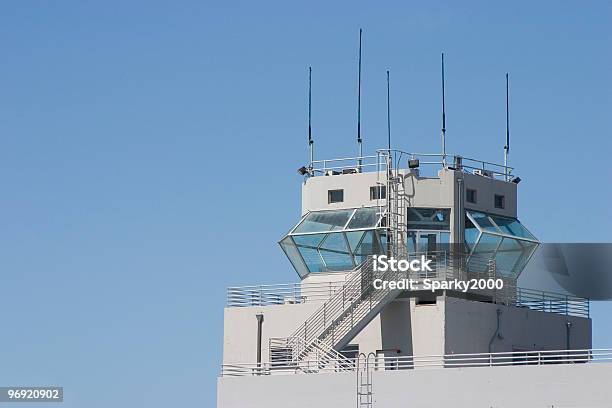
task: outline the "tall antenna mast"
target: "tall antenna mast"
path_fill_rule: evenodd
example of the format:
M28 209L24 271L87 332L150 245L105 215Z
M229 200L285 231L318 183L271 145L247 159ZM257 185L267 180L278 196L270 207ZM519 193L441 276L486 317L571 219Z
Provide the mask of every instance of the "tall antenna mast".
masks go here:
M389 154L391 154L391 138L390 117L390 82L389 78L390 74L388 69L386 72L387 76L387 120L388 146Z
M508 157L510 145L509 119L509 76L506 72L506 143L504 147L504 160L505 178L508 182Z
M312 69L313 68L309 67L309 79L308 102L308 139L310 155L310 166L312 169L314 158L314 143L312 138L311 121L311 79Z
M363 155L362 152L361 123L360 124L361 112L361 72L362 50L362 28L359 31L359 46L358 69L358 107L357 116L358 114L357 123L357 137L359 156L359 169L361 172L362 158Z
M446 149L445 136L446 131L445 108L445 84L444 61L444 53L442 53L442 127L441 131L442 145L442 162L444 167L446 167Z

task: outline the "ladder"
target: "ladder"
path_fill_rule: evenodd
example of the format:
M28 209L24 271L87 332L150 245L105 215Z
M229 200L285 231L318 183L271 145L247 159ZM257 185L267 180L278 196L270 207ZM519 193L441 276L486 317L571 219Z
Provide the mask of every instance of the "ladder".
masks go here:
M357 367L356 371L357 381L357 408L369 408L373 407L372 367L370 364L370 358L372 356L375 364L376 358L375 353L369 353L366 357L366 353L360 353L357 360Z

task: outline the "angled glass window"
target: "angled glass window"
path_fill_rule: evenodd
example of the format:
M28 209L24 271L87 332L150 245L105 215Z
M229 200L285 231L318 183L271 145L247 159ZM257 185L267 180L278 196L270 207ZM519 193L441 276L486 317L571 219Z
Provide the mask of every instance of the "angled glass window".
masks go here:
M478 240L480 232L468 217L466 215L465 222L465 243L469 251L474 247Z
M520 274L539 245L539 241L515 218L505 217L467 210L465 224L465 244L470 252L468 263L469 270L473 272L487 272L493 265L497 273L503 276L517 278Z
M497 216L492 215L491 218L495 223L502 231L504 233L515 236L529 239L536 240L536 238L517 220L512 218Z
M450 230L450 209L415 208L410 206L408 209L408 229L413 230Z
M361 264L369 256L382 253L382 248L379 241L379 237L376 231L366 231L362 240L357 248L354 252L356 261L357 264Z
M366 231L352 231L346 233L346 236L349 243L350 248L352 252L356 251L357 248L361 242Z
M339 230L343 229L350 217L355 210L325 211L310 212L292 233L323 232Z
M368 256L384 252L380 236L381 228L382 209L378 207L366 207L355 209L315 211L308 213L289 234L284 237L279 243L295 269L302 278L311 273L335 271L348 271L357 267L366 260Z
M377 208L360 208L355 211L355 213L347 225L347 229L351 229L372 228L376 226L381 216L379 209Z
M281 247L289 259L292 265L298 274L302 277L306 276L308 273L308 268L298 250L296 245L294 244L293 240L290 236L286 236L280 243Z

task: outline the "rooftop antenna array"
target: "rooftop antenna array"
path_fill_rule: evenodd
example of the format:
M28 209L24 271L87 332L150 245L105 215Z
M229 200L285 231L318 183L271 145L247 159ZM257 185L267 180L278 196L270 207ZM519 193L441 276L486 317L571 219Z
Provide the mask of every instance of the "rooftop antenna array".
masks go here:
M445 107L445 83L444 60L444 53L442 53L441 65L442 71L442 126L441 130L442 148L442 162L444 167L446 167L446 147L445 138L446 130Z
M310 163L308 167L304 166L301 167L297 170L300 175L305 176L314 176L315 171L314 168L314 142L312 137L311 120L311 104L312 99L311 96L311 83L312 69L309 65L309 75L308 98L308 139L310 159Z
M391 139L390 118L390 74L389 70L386 71L387 79L387 124L388 142L388 146L389 154L391 154Z
M312 168L314 160L314 143L312 138L311 121L311 81L312 69L313 68L309 67L309 78L308 101L308 138L310 158L310 167Z
M357 132L358 154L359 158L358 161L358 165L359 171L361 171L362 161L362 149L361 126L361 121L360 123L361 115L361 72L362 50L362 28L359 31L359 46L358 69L358 98L357 121Z
M506 72L506 142L504 148L504 164L505 178L508 182L508 157L510 145L509 119L509 76Z

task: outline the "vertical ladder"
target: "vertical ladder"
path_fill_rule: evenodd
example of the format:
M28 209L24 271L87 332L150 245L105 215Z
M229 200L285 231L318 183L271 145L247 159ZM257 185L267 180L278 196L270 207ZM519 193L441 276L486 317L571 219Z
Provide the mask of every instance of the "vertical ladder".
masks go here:
M404 254L406 246L405 234L407 230L407 198L404 186L404 180L397 168L394 169L394 161L393 152L388 152L385 158L386 162L386 181L387 199L387 223L389 231L391 244L391 254L397 257Z
M375 363L376 357L374 353L369 353L366 357L365 353L360 353L357 359L356 375L357 377L357 408L369 408L373 407L372 375L372 367L370 364L370 357L373 357Z

